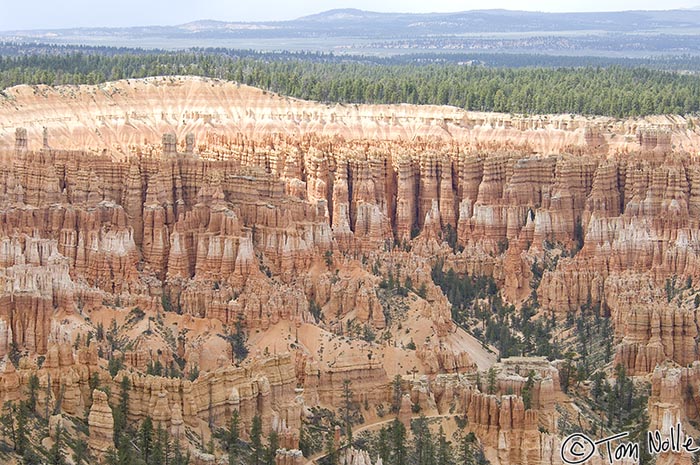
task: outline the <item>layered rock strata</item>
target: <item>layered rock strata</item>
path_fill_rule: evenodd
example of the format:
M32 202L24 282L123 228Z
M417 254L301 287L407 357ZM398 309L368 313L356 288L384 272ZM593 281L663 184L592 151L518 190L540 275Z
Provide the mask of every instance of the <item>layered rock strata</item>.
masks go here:
M518 304L529 298L560 319L586 305L612 318L617 346L615 360L634 375L655 374L651 420L695 418L687 389L697 386L693 368L698 358L696 287L700 280L700 169L696 168L699 137L681 116L622 120L560 116L523 117L473 113L445 107L324 105L287 99L233 83L190 78L155 78L76 88L19 87L6 90L0 101L0 358L25 356L16 367L8 361L0 378L0 394L4 402L20 400L32 374L39 378L39 410L89 416L92 449L103 452L111 440L109 403L115 404L124 376L132 387L128 418L138 422L147 415L180 439L188 429L203 438L238 410L245 430L259 414L266 432L276 430L285 442L276 462L298 465L298 431L304 406L295 388L303 389L307 403L340 406L344 381L351 380L358 404L390 403L393 376L427 376L405 393L399 413L408 423L414 405L444 413L453 403L500 463L556 463L557 438L541 430L555 431L554 401L560 396L557 370L542 360L503 360L493 395L462 378L492 364L492 358L451 321L450 303L431 278L431 268L440 258L445 270L494 277L507 301ZM111 325L131 343L84 342ZM531 369L537 378L527 411L520 395ZM660 406L662 385L680 385L671 406ZM106 359L122 360L125 368L112 378L105 369ZM179 377L144 375L157 362ZM685 367L678 374L654 371L669 361ZM242 335L249 338L252 354L240 363ZM96 381L110 387L111 399L93 388ZM409 295L397 305L396 296L405 289ZM350 454L349 462L369 460Z

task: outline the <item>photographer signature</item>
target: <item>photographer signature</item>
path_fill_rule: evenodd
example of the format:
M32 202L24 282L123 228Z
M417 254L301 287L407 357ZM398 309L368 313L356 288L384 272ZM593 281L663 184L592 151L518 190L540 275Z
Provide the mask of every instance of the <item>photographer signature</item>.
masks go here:
M563 462L568 465L579 465L583 464L592 458L598 446L604 446L603 455L607 457L609 464L613 465L616 461L629 460L639 463L640 445L636 442L621 442L613 447L613 442L629 436L629 432L621 432L595 441L583 433L575 433L566 437L561 447L560 454ZM664 438L659 430L647 431L647 451L652 455L668 452L677 453L683 452L690 453L697 452L700 448L694 445L694 439L688 435L683 439L684 434L680 422L674 426L669 428L669 435Z

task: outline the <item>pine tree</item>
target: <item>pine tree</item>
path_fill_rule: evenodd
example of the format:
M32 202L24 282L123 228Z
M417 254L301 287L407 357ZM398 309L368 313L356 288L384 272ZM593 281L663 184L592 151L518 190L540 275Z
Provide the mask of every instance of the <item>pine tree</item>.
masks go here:
M92 372L89 379L88 380L88 384L90 388L90 392L91 392L96 389L98 389L100 385L100 381L99 374L97 371L93 371L95 372Z
M133 447L127 435L123 433L120 437L116 448L109 450L106 457L106 461L108 465L141 465L146 463L134 453Z
M438 434L437 447L437 452L436 465L454 465L453 454L450 442L448 441L446 437L442 426L440 426Z
M476 442L476 438L473 432L465 435L463 434L461 437L459 445L458 458L460 465L475 465L476 462L472 448Z
M27 387L28 391L28 396L27 405L29 412L34 413L36 412L37 397L37 393L39 388L39 380L37 375L33 373L29 378Z
M28 408L23 400L19 405L15 412L17 425L16 428L16 445L15 449L20 455L24 455L25 451L28 447L28 428L27 424L28 418Z
M169 442L169 438L167 433L161 424L159 424L155 432L151 456L148 465L166 465L170 447Z
M264 461L265 465L275 465L276 452L279 447L279 437L277 432L271 431L268 437L268 445L265 450Z
M560 381L561 387L564 392L568 392L568 390L573 380L573 353L569 352L566 355L566 360L562 370L560 370Z
M389 440L390 432L387 428L383 427L379 432L376 449L377 449L377 454L384 464L389 464L390 452Z
M2 429L3 440L9 437L12 442L13 450L17 451L17 439L15 425L15 417L16 407L14 402L10 401L4 406L3 411L4 412L0 418L0 425Z
M43 457L39 456L36 450L28 444L25 449L22 455L22 461L23 465L45 465L45 461Z
M495 370L492 366L488 372L488 378L487 393L492 395L496 393L496 374Z
M521 391L521 393L525 409L528 410L532 408L532 393L534 386L534 380L535 374L534 370L530 370L527 380Z
M605 380L605 376L604 372L600 371L592 375L593 384L591 390L591 394L595 402L599 402L604 393L604 385L607 385L607 381Z
M248 353L248 350L245 344L246 338L243 328L243 318L240 314L235 324L235 333L229 337L230 342L232 350L233 362L239 362L247 357Z
M329 431L326 436L325 450L326 458L325 465L338 465L339 459L339 455L336 446L333 432Z
M168 465L189 465L189 451L187 454L183 454L182 447L179 438L176 438L173 446L173 450L172 457Z
M73 446L73 451L72 458L74 464L79 465L83 463L87 460L88 449L88 445L85 440L81 439L77 439Z
M258 415L254 415L252 422L252 425L250 435L250 441L253 454L253 465L260 465L260 460L263 452L262 441L262 424L261 419Z
M62 445L63 441L63 431L60 425L56 427L55 435L55 439L54 443L49 451L49 461L50 465L65 465L66 462L63 454L61 450Z
M231 418L230 425L226 441L228 449L228 455L229 465L234 465L238 456L240 451L239 442L239 424L240 422L238 410L234 410Z
M401 403L402 393L401 380L402 382L401 376L397 374L394 378L392 384L392 391L393 393L392 398L392 402L391 413L398 413L400 408Z
M406 430L403 424L395 417L391 425L391 463L394 465L407 465L406 437Z
M147 416L143 422L139 430L138 437L138 445L141 453L141 457L148 463L150 458L153 451L153 424L150 416Z
M120 391L119 402L117 408L113 410L114 422L114 438L115 446L119 445L119 441L122 434L126 429L127 425L127 420L129 401L130 380L125 376L123 376L120 385Z
M411 427L413 434L413 462L417 465L434 465L433 440L425 415L421 415L420 417L412 422Z
M309 433L307 425L302 421L299 433L299 449L305 457L309 457L312 453L313 439Z

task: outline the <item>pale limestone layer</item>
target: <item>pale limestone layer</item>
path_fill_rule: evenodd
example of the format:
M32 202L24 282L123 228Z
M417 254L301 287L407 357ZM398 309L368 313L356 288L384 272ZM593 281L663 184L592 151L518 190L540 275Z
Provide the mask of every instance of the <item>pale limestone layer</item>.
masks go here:
M572 147L586 147L598 153L625 151L639 142L650 151L673 144L679 149L693 150L700 146L700 138L687 128L688 122L682 117L661 116L619 121L612 118L587 118L578 116L550 115L520 117L503 114L468 112L452 107L403 105L326 105L284 97L236 83L195 77L157 77L119 81L93 86L19 86L6 90L0 102L0 112L4 114L0 127L0 141L14 145L15 128L27 128L21 140L30 150L43 147L43 127L47 128L48 147L85 148L99 152L105 149L116 154L128 154L135 146L160 146L165 132L174 135L169 144L178 144L184 153L190 147L195 150L208 134L237 133L253 136L275 132L294 137L310 134L362 139L394 139L411 140L417 137L431 137L469 143L480 148L492 147L495 140L503 147L526 148L543 153L557 153ZM663 130L638 136L638 131L653 127ZM190 133L199 143L187 143Z

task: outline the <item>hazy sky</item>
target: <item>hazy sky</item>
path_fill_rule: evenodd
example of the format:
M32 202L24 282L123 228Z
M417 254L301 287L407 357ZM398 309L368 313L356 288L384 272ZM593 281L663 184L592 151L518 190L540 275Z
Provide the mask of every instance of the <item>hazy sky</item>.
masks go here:
M608 11L638 9L666 9L690 7L700 4L700 0L582 0L563 1L559 0L494 0L486 1L442 0L345 0L305 0L293 2L282 0L248 0L240 3L233 0L30 0L0 0L0 30L7 30L88 26L173 25L200 19L212 19L232 21L285 20L334 8L357 8L375 11L426 12L442 12L489 8L521 9L543 11Z

